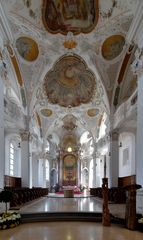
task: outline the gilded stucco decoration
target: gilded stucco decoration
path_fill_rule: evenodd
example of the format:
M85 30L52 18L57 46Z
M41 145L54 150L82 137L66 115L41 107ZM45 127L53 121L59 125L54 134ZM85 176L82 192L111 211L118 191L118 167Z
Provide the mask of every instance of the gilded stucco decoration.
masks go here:
M44 88L47 96L51 104L57 104L64 107L70 107L68 106L75 107L90 102L93 96L96 85L96 83L94 75L87 67L86 63L81 58L74 55L75 56L66 56L61 59L57 62L52 70L47 73L44 79Z
M48 32L55 34L56 33L60 33L65 35L69 32L73 32L75 34L84 33L88 33L92 31L95 27L98 21L99 12L98 1L99 0L89 0L91 1L83 0L77 0L73 1L67 0L43 0L42 17L43 23Z
M109 37L104 41L104 42L102 46L102 56L107 60L112 60L114 59L121 54L122 51L125 44L125 40L124 36L120 35L113 35Z
M24 60L32 62L33 61L37 59L39 52L38 46L36 42L31 38L27 37L21 37L16 40L16 47L18 51L18 52L20 55Z

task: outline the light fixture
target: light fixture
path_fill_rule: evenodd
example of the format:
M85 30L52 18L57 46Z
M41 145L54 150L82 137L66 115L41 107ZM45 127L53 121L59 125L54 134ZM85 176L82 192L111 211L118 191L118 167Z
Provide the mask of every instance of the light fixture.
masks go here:
M119 145L119 147L122 147L122 142L120 142Z
M67 150L68 152L72 152L72 148L70 147L68 147Z
M18 144L18 148L21 148L20 141Z

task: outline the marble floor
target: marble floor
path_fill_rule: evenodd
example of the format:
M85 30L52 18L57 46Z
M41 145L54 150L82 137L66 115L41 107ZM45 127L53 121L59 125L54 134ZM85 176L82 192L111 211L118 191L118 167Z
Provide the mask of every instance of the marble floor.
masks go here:
M118 224L113 224L109 227L102 226L102 223L90 222L73 222L69 221L65 222L46 222L30 223L22 224L15 228L11 229L4 230L0 230L0 240L62 240L109 240L139 240L143 239L143 233L138 231L131 231ZM67 198L59 197L47 196L31 202L27 204L20 208L20 213L40 212L44 212L65 211L63 212L70 211L72 212L77 211L102 212L102 200L97 198L88 196L84 198L83 197ZM114 214L118 217L124 217L125 213L125 204L109 204L110 213Z
M41 222L43 223L38 223L22 224L17 227L12 229L2 230L0 232L0 240L142 240L143 238L143 233L138 231L131 231L121 226L113 224L109 227L103 227L101 223L89 222Z
M86 197L79 197L75 196L74 198L54 197L54 195L49 195L46 197L44 197L37 200L32 201L31 203L26 204L22 207L20 209L20 213L24 213L51 212L102 212L102 200L98 198L92 197L86 195ZM110 212L111 213L116 217L124 218L125 216L125 204L109 204L109 208Z

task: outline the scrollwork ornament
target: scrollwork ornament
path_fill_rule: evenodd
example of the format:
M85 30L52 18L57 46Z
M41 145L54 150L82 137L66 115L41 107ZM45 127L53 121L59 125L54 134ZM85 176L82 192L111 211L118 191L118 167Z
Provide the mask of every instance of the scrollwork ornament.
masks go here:
M140 49L138 48L135 53L135 55L136 59L134 61L131 66L132 70L135 75L139 75L138 76L143 74L143 49Z
M7 73L6 64L3 58L3 56L1 52L0 53L0 75L2 79L6 80L7 78Z

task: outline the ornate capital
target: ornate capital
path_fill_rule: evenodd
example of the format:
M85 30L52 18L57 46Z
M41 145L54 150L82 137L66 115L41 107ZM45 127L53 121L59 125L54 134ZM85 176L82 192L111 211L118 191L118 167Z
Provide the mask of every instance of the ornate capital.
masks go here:
M136 57L134 61L131 66L132 68L133 73L139 76L143 74L143 49L140 49L138 48L135 53L135 57Z
M30 135L29 131L25 131L27 130L24 131L20 133L21 139L23 141L28 141L30 136Z
M119 133L116 131L112 131L111 133L111 137L113 141L118 141Z

